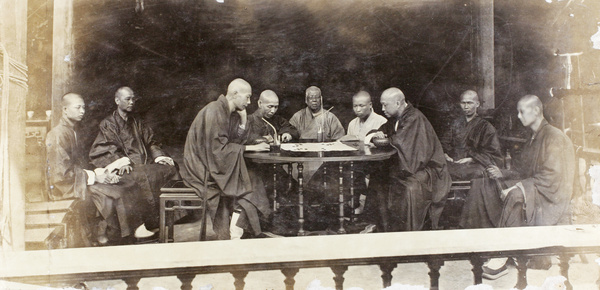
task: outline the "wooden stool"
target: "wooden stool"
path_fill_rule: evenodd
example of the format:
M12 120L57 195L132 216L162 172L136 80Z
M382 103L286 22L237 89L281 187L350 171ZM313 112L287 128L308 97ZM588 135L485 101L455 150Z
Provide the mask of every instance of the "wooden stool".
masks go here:
M159 238L159 242L163 243L174 242L174 237L173 212L177 210L185 210L190 209L194 210L201 209L203 210L202 216L206 216L205 205L203 198L199 197L193 189L185 186L180 180L174 184L170 184L165 187L161 188L160 203ZM186 201L198 201L203 203L200 205L187 205L183 203ZM205 219L203 217L202 227L206 227ZM167 222L167 212L170 212L169 219Z

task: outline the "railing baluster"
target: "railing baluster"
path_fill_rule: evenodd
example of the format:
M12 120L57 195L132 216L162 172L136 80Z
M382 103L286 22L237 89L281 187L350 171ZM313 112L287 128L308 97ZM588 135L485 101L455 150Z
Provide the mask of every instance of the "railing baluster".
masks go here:
M561 275L566 278L565 285L567 290L571 290L574 288L573 287L569 281L569 275L568 277L569 271L569 262L572 257L572 255L567 254L563 254L558 256L560 261L559 263L560 271Z
M139 290L137 283L142 279L141 278L135 277L130 277L122 279L127 285L127 290Z
M385 288L391 286L392 276L392 271L397 267L397 263L387 263L383 264L379 264L380 269L382 273L381 278L382 276L383 283L383 287Z
M331 268L332 270L335 275L333 279L335 282L336 290L342 290L343 288L344 278L343 276L346 271L347 271L348 267L348 266L343 265L345 266L331 266Z
M524 289L527 285L527 267L528 257L524 256L518 256L516 260L516 267L518 271L517 278L517 283L515 286L516 289Z
M181 275L177 275L177 277L180 281L182 284L180 288L182 289L180 290L192 290L192 282L194 279L196 275L192 274L183 274Z
M236 290L241 290L243 289L245 285L245 281L244 280L248 273L248 271L234 271L236 272L231 272L235 280L234 281L234 285Z
M472 270L474 277L474 285L482 284L482 278L483 270L482 268L483 264L483 260L481 257L477 256L471 256L470 261L473 267L472 266Z
M298 236L302 236L306 235L306 233L304 229L304 206L303 185L303 166L302 162L297 164L298 176L298 185L299 183L298 192L298 198L299 196L298 205L298 212L299 210L298 221L299 225Z
M339 216L338 218L340 223L339 228L337 232L339 234L345 234L346 232L345 228L344 227L344 198L343 171L343 164L341 161L339 164L339 198L338 203L339 201Z
M294 289L295 281L294 277L299 271L299 269L297 268L283 268L285 269L281 269L281 271L284 275L286 278L284 281L284 282L286 286L286 290L292 290Z
M427 264L430 270L429 274L430 278L430 288L431 290L435 290L439 289L439 279L440 275L439 271L442 266L444 265L444 261L443 260L435 259L431 259L431 260L427 262Z

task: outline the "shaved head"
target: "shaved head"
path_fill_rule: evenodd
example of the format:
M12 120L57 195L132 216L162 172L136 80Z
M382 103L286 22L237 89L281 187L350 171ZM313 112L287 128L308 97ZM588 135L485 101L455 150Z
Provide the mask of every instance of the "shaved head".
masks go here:
M472 90L465 90L461 95L461 101L467 99L471 100L472 101L480 102L479 98L478 93Z
M358 93L353 96L353 110L356 116L362 120L364 120L363 121L367 119L371 113L372 109L372 104L371 97L369 93L365 91L359 91Z
M125 86L124 87L120 87L116 92L115 94L115 98L121 98L128 95L132 95L134 94L133 90L129 87Z
M80 101L79 100L83 101L83 99L81 95L74 93L66 93L61 99L61 106L64 108L72 104L76 101Z
M382 94L380 100L382 107L383 112L389 117L399 118L403 112L406 107L405 95L403 93L400 89L393 87L385 90Z
M235 79L228 85L226 97L230 105L230 109L237 111L244 111L250 103L250 98L252 94L252 90L249 83L242 78Z
M62 111L63 117L65 117L72 122L77 122L81 121L85 113L85 104L83 99L81 95L74 93L68 93L61 98Z
M393 87L387 89L382 93L381 98L392 98L397 101L402 102L406 101L405 100L405 96L403 92L400 89Z
M243 79L239 78L232 80L228 86L227 91L227 95L232 95L236 93L236 92L239 93L243 91L245 92L247 91L251 91L251 87L249 83Z
M278 97L274 91L270 90L266 90L262 92L259 97L259 101L264 101L264 102L268 101L270 102L274 101L278 101Z
M260 95L258 103L258 109L261 116L267 118L271 118L277 112L279 104L279 99L275 92L271 90L264 90Z
M532 129L535 131L538 129L540 124L543 119L543 105L541 101L537 96L533 95L526 95L520 99L517 105L518 117L524 126Z
M535 107L539 108L540 113L544 114L543 113L543 104L539 98L535 95L525 95L519 100L519 104L522 104L529 107Z
M368 92L364 91L360 91L353 96L353 100L356 99L364 98L368 99L368 102L371 102L371 96Z
M477 109L479 108L480 104L478 95L475 91L471 90L467 90L461 94L460 105L462 110L466 117L468 121L472 120L477 114Z

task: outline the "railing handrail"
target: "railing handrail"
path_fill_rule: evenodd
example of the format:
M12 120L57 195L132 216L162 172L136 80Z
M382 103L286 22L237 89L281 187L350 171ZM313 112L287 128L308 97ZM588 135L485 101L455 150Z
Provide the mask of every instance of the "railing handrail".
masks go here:
M157 244L15 252L0 252L0 279L30 283L53 283L100 280L201 274L243 271L255 271L294 268L326 267L411 262L425 262L433 260L468 260L475 256L479 258L517 255L572 254L587 252L600 253L600 225L570 225L561 226L458 230L386 233L358 235L312 236L291 238L196 242L165 244ZM90 257L94 257L93 263L88 262Z

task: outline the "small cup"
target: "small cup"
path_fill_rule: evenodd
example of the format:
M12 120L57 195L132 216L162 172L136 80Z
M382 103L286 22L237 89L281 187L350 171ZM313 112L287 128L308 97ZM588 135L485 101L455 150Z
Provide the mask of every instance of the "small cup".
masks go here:
M279 153L281 149L280 144L270 144L270 152L277 153Z
M28 121L29 120L30 120L32 119L34 115L34 111L27 111L26 113Z
M46 110L45 112L47 119L49 119L52 113L52 110Z

